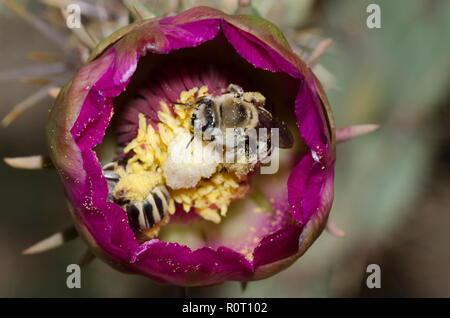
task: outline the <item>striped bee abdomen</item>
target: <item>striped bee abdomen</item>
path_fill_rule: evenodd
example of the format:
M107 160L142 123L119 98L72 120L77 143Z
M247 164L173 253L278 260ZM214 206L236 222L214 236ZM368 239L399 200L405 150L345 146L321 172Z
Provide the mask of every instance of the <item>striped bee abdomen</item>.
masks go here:
M149 237L153 237L157 235L159 231L159 227L163 220L167 220L168 214L169 198L169 194L165 186L157 186L150 192L145 201L132 201L126 205L126 211L131 229L137 234L141 233Z

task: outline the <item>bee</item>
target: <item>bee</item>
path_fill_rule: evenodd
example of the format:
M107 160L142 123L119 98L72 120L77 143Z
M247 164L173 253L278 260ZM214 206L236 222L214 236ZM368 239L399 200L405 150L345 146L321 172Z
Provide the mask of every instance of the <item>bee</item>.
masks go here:
M203 140L208 141L214 141L222 145L226 145L226 141L223 137L229 128L232 128L234 132L238 135L244 136L246 131L253 128L268 128L267 138L269 141L271 128L279 128L279 138L278 147L283 148L291 148L293 144L293 137L286 125L276 117L272 116L271 112L264 108L265 102L265 97L257 92L246 92L239 86L234 84L230 84L223 94L215 97L209 96L200 97L195 101L195 105L191 105L181 104L195 108L190 119L191 132L193 136L189 144L195 136L195 131L201 131ZM230 148L237 147L234 143Z
M168 213L170 196L167 188L163 185L157 186L151 190L143 201L135 201L125 200L122 198L117 198L114 194L115 187L120 178L118 174L113 171L117 166L117 162L111 162L103 167L103 174L107 182L108 190L108 194L107 201L117 203L126 211L130 227L133 231L137 239L142 242L158 236L160 227L168 222L169 218L169 211Z

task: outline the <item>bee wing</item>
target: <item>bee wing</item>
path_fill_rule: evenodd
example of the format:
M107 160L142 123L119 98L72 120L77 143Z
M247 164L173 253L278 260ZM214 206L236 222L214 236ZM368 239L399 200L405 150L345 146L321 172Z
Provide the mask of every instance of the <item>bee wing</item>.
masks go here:
M274 128L279 128L279 148L291 148L293 145L293 137L291 133L285 123L280 120L272 115L268 110L262 107L257 107L258 113L258 118L261 126L269 129Z

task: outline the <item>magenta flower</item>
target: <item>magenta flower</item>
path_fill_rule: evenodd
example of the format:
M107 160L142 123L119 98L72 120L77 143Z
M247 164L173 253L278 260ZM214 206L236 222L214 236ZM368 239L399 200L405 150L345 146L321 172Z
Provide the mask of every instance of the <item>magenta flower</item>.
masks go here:
M79 232L91 246L95 254L120 270L144 275L159 283L189 286L209 285L231 280L238 281L258 280L272 275L287 267L303 254L323 230L332 204L335 152L335 135L333 119L322 87L312 72L291 50L286 40L277 28L263 19L250 16L232 16L210 8L198 7L175 16L152 19L134 23L116 32L98 46L87 63L61 91L52 110L47 127L51 158L63 180L71 213ZM156 162L161 146L155 146L142 133L155 134L162 145L165 114L173 119L180 115L173 105L190 94L198 97L204 86L212 96L232 83L239 85L246 91L256 91L265 96L267 108L274 114L287 120L295 140L295 147L281 152L281 169L277 174L263 176L254 171L230 183L232 188L207 188L217 190L217 196L208 196L206 203L198 198L204 194L191 191L192 196L170 190L177 210L161 228L160 235L143 242L138 240L130 226L126 212L120 205L107 199L108 188L95 147L101 143L109 125L113 128L121 159L139 155L141 148L146 151L138 161L142 169L142 158L151 152L151 162ZM205 183L224 184L207 177L203 177Z

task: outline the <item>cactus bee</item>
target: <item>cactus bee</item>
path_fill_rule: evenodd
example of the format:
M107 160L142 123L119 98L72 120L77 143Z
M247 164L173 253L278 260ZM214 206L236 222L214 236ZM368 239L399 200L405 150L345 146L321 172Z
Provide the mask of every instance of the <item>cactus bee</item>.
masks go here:
M137 237L139 239L147 240L158 236L161 225L167 223L169 216L168 212L169 198L169 194L167 188L161 185L152 189L144 201L131 201L125 204L124 207L127 214L130 226Z
M168 222L169 218L169 204L170 196L167 188L163 185L156 186L149 192L145 200L141 201L126 200L115 196L114 191L116 185L120 178L118 174L114 170L117 166L117 162L112 162L102 167L103 174L107 182L108 190L107 202L113 202L119 205L126 211L130 227L134 233L136 238L141 242L157 237L159 235L160 227Z
M275 128L279 129L279 136L278 147L287 149L293 147L293 137L285 123L274 116L264 107L266 98L257 92L245 92L242 87L231 83L226 90L220 95L215 97L209 96L200 97L196 100L194 105L179 103L173 103L187 106L194 109L190 119L191 133L195 131L194 127L197 123L198 127L202 134L203 140L208 141L215 141L221 144L226 144L224 137L228 128L234 129L235 133L242 134L248 129L259 128ZM230 150L237 147L232 139L233 144L228 146ZM269 132L267 138L271 138ZM193 140L193 136L190 142Z

